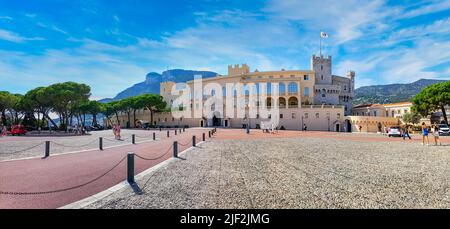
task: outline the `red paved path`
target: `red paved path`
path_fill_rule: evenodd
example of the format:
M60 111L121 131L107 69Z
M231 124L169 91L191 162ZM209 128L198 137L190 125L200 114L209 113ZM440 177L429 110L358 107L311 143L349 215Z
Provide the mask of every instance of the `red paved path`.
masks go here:
M147 158L152 158L160 156L170 148L175 140L182 144L186 144L186 146L179 145L178 147L180 152L190 147L192 143L192 135L196 134L197 142L201 141L201 134L209 130L193 129L187 129L184 133L174 136L172 132L170 138L165 137L159 141L142 143L135 145L130 145L107 149L103 151L92 151L79 153L54 156L46 159L32 159L13 161L0 162L0 191L7 192L36 192L56 190L74 186L87 182L99 176L107 171L120 161L129 152L133 152ZM121 164L104 177L88 185L72 190L56 193L37 195L0 195L0 208L57 208L82 199L107 189L125 180L126 178L126 158ZM171 157L173 152L171 149L170 152L160 159L152 161L145 161L135 157L135 173L137 174Z

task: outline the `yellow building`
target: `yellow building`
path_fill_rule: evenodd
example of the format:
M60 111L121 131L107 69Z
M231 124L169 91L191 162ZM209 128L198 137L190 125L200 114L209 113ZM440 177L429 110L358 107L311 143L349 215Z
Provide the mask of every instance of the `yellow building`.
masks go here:
M164 82L160 84L160 94L171 108L173 112L159 113L155 114L151 125L160 126L182 126L199 127L214 126L230 128L244 128L248 125L252 128L260 128L267 123L276 121L276 127L283 129L300 130L305 126L310 130L335 131L350 131L350 123L345 121L345 115L350 113L352 108L351 103L354 96L354 84L355 72L350 72L344 77L332 75L331 70L331 57L313 56L311 60L311 70L301 70L251 71L249 65L228 65L228 75L219 75L209 78L195 79L184 83ZM136 119L143 123L148 122L150 115L148 111L142 110L137 113ZM278 109L276 114L263 115L265 107L269 110ZM122 114L120 118L122 127L127 121L127 117ZM196 87L200 87L201 94L196 93ZM215 98L223 98L219 104ZM176 111L183 115L175 115ZM180 98L185 98L181 103Z

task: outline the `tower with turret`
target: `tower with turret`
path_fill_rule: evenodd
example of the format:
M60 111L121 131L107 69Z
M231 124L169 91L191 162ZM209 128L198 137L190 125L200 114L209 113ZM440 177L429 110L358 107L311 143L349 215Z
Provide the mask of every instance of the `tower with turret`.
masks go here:
M311 68L315 73L315 80L316 84L331 85L332 83L332 57L330 56L325 57L323 56L317 56L313 55L311 59Z

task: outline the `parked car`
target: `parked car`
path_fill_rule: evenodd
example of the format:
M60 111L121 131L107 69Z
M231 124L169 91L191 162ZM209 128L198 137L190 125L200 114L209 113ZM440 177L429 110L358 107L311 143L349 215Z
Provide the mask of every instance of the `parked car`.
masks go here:
M388 133L388 137L395 136L400 137L402 136L401 129L399 126L393 126L389 128Z
M450 129L448 125L446 124L440 124L438 125L439 131L439 135L442 136L450 136Z
M25 135L27 132L26 128L24 126L20 125L15 125L11 127L11 129L10 133L12 136L19 135L19 136L21 135Z

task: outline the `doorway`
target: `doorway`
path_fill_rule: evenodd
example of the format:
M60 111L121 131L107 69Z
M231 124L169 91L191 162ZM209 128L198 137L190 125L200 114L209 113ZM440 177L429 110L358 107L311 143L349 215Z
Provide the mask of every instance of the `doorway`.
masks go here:
M340 124L336 124L336 129L335 130L336 132L340 132Z
M216 115L214 115L212 120L213 122L213 126L217 126L215 127L220 126L221 126L221 119L216 117Z
M346 120L346 132L350 132L351 134L352 130L352 126L350 120Z

